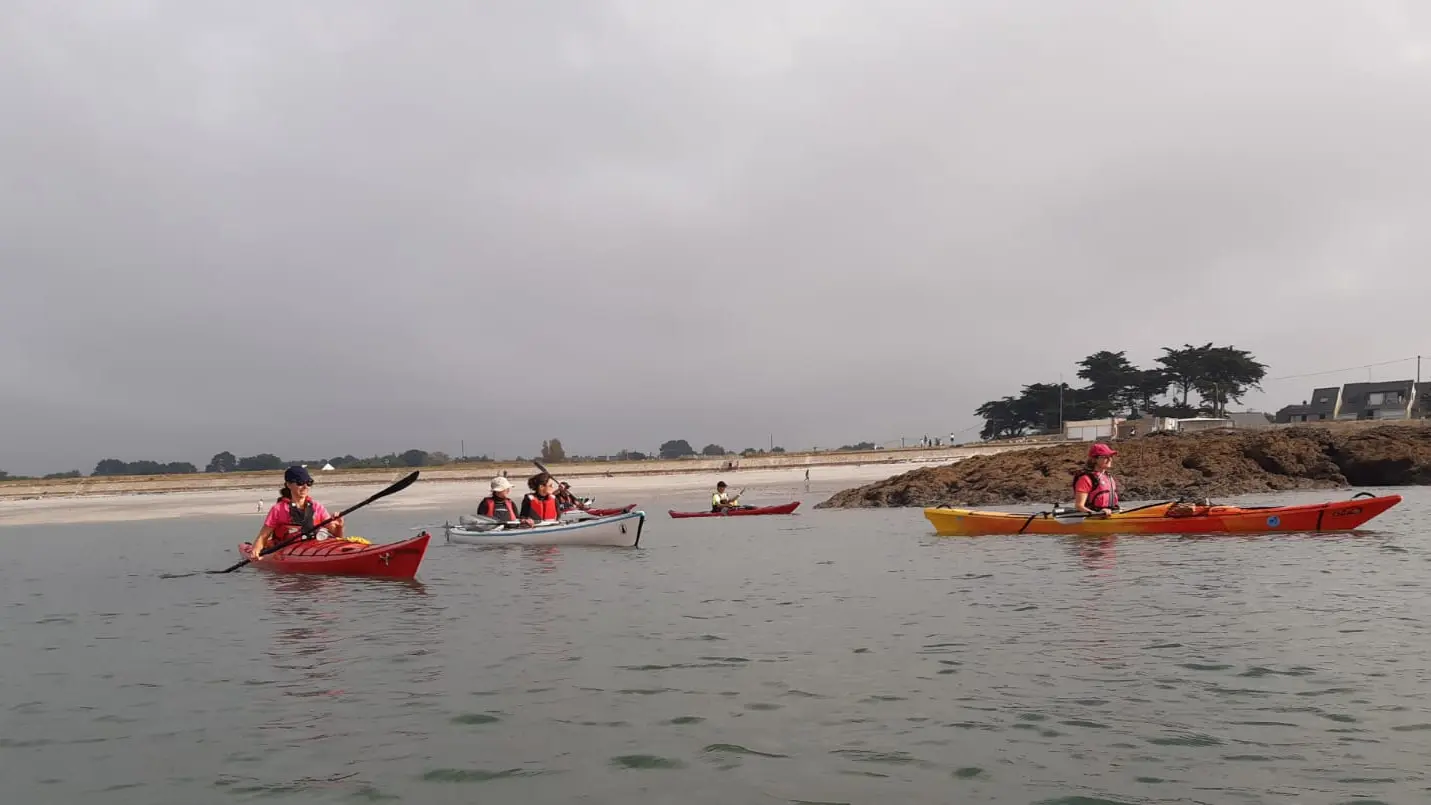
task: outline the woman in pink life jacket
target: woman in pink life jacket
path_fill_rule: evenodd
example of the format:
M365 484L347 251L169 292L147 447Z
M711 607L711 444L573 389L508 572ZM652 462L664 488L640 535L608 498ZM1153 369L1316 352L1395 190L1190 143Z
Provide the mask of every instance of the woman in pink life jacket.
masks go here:
M512 485L508 478L504 476L496 476L490 483L491 495L485 498L479 503L477 513L482 516L491 518L504 523L514 523L520 521L522 525L532 525L531 521L520 518L516 504L510 499L510 492Z
M288 541L313 525L321 524L331 515L323 505L310 496L313 478L306 468L300 465L293 465L286 470L282 489L252 544L253 555L258 556L267 547ZM310 539L343 538L343 520L339 518L325 525L315 533L305 537Z
M1118 452L1108 444L1099 442L1090 447L1085 468L1076 476L1073 486L1075 499L1074 506L1076 510L1098 517L1105 517L1119 508L1118 483L1109 473L1113 457Z

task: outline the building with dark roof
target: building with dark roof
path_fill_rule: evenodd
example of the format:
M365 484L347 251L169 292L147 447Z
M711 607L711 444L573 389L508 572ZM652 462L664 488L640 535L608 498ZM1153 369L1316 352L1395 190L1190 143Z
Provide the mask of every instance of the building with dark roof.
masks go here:
M1311 399L1298 404L1285 406L1275 414L1276 423L1289 423L1337 420L1369 420L1422 418L1431 412L1431 382L1417 383L1411 379L1379 382L1353 383L1342 386L1315 389Z

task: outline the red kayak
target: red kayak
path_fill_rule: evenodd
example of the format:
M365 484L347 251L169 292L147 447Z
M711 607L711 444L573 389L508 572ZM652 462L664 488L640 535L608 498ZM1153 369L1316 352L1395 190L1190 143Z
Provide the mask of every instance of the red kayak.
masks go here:
M633 503L621 508L602 508L572 509L567 511L581 511L592 516L601 517L613 516L619 514L628 513L636 509L637 504Z
M376 545L340 539L314 540L302 540L261 558L250 561L251 566L276 572L351 575L409 579L414 577L430 540L430 533L424 532L408 540L381 545ZM240 545L240 554L246 557L250 555L252 544L245 542Z
M750 508L730 509L720 512L705 511L699 512L680 512L672 510L668 511L670 517L679 519L684 518L713 517L744 516L788 514L793 513L800 504L798 500L790 503L772 506Z

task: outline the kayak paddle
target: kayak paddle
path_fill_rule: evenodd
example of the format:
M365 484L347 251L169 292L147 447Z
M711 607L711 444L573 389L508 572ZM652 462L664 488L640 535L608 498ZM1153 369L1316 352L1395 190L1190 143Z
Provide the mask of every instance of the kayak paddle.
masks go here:
M404 489L416 481L419 475L419 471L415 470L413 472L386 488L336 515L330 517L302 531L294 537L279 544L265 549L259 556L271 554L308 536L335 520L343 517L377 500L395 493ZM220 571L204 571L213 574L229 573L242 567L250 562L253 558L246 558L232 566Z

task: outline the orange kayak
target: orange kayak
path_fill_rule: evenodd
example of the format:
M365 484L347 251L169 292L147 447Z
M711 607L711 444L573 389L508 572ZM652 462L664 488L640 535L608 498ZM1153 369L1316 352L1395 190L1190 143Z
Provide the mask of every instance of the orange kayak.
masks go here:
M1312 504L1259 507L1159 503L1115 513L1105 518L1089 517L1080 513L1057 513L1051 512L1015 513L947 507L924 508L924 514L940 536L960 536L1032 534L1098 535L1121 534L1235 533L1342 531L1355 529L1401 502L1401 495L1373 496L1361 493L1352 499Z

